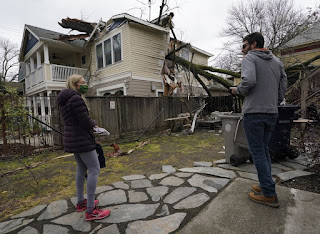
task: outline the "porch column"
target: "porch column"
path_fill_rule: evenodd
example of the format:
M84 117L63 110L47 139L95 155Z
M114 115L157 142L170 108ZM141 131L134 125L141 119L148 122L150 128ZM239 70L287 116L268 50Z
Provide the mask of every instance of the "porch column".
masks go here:
M44 94L42 91L40 94L40 99L41 115L41 120L44 122L46 122L46 118L45 107L45 103Z
M26 76L29 76L30 74L30 64L26 62Z
M51 100L50 96L52 93L51 89L50 91L49 89L47 92L48 107L48 116L51 117Z
M37 101L36 96L31 97L33 98L33 113L34 117L38 117L38 112Z
M38 69L41 65L41 55L39 51L36 52L37 58L37 67Z
M48 46L46 45L44 45L44 63L46 64L50 64L49 57L49 53Z
M34 70L34 59L32 58L30 58L30 64L31 74Z
M28 111L31 115L32 113L32 102L31 98L33 97L26 97L26 102L28 109ZM34 126L32 124L33 122L31 118L28 119L29 121L30 126Z

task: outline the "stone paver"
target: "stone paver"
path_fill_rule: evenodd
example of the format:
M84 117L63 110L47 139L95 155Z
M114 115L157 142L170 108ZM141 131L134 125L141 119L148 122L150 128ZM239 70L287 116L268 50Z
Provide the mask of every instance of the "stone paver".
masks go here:
M222 159L218 160L212 162L215 164L225 164L226 163L226 159Z
M133 234L148 233L152 233L163 234L170 233L174 231L178 228L185 217L187 213L178 213L171 215L153 220L143 221L139 221L133 222L129 224L126 230L126 234Z
M89 232L91 229L91 223L86 221L85 222L84 215L85 215L84 212L73 212L73 213L65 215L56 219L52 220L51 222L58 224L72 226L73 229L77 231Z
M92 230L91 230L89 234L93 234L97 232L96 231L100 230L102 228L102 224L99 225L95 228Z
M20 234L39 234L38 230L30 226L28 226L26 227L17 233Z
M137 192L133 190L129 190L131 191L128 191L129 201L131 203L136 203L148 200L148 195L147 197L146 193L142 192Z
M174 176L171 176L167 177L162 180L161 180L160 184L162 185L171 186L179 186L184 183L184 180L180 178Z
M96 194L99 194L103 192L109 191L115 189L113 187L109 186L100 186L102 187L97 187L96 190Z
M168 193L169 188L165 186L157 186L159 187L147 188L148 195L149 194L151 197L152 201L156 202L160 201L163 197L165 195Z
M120 205L112 207L105 208L111 210L111 216L105 219L99 220L96 222L109 223L119 223L137 220L142 219L144 219L154 214L156 210L159 206L161 204L158 203L154 204L130 204Z
M162 206L161 211L158 215L157 213L156 216L166 216L170 214L169 210L168 205L166 205L166 204Z
M120 234L119 230L116 224L111 224L113 225L108 226L104 228L103 228L96 233L98 234Z
M45 224L43 227L43 233L58 234L68 234L69 232L67 228L61 226L48 224Z
M151 181L147 179L142 179L144 180L135 180L131 182L131 187L136 189L141 188L145 188L152 187L152 185Z
M199 187L211 193L217 193L219 189L220 189L226 185L230 180L225 178L216 178L204 176L196 174L189 179L188 180L189 184L194 187Z
M192 164L196 167L211 167L212 165L212 163L210 162L206 162L200 161L202 162L195 162Z
M15 230L19 228L27 225L33 221L35 219L28 219L18 218L20 219L16 219L3 222L0 223L0 230L4 233L10 232Z
M99 205L102 206L110 205L115 204L119 204L127 202L127 198L125 192L122 190L115 190L107 192L106 192L99 195L97 198L99 201Z
M173 174L178 177L183 178L189 177L193 175L193 173L188 173L180 172L176 172L178 173Z
M221 177L232 178L230 179L237 177L235 173L233 171L227 170L217 167L195 167L191 168L185 168L179 169L179 171L188 172L190 172L204 174L212 175Z
M163 165L162 167L162 171L166 173L173 173L177 170L175 168L170 165Z
M164 200L164 202L168 204L172 204L188 196L193 193L197 190L196 188L186 187L181 187L177 188L167 196Z
M112 184L115 188L120 189L129 189L130 188L128 184L127 184L122 181L117 181L119 182L116 182Z
M285 166L290 167L296 170L303 170L307 169L307 166L301 165L302 164L286 161L281 161L280 164Z
M202 205L210 199L210 198L207 194L203 193L198 194L194 195L193 195L181 201L175 205L174 206L173 208L176 209L189 209L198 207Z
M47 207L47 205L39 205L29 210L23 212L17 215L12 216L11 218L18 218L31 216L37 214L43 210L43 209Z
M295 171L290 171L277 174L277 176L282 180L280 181L285 181L298 177L305 176L313 174L314 173L298 170L293 170Z
M170 174L168 173L162 173L160 174L154 174L149 177L150 180L159 180L167 176L168 175Z
M131 181L132 180L143 179L146 177L143 175L128 175L130 176L125 176L121 178L125 180Z
M257 173L256 169L254 165L250 163L243 163L245 164L241 164L237 167L235 167L230 164L220 164L217 166L226 169L238 171L242 171L252 173L257 174ZM271 175L275 175L282 172L281 169L274 167L272 167Z
M65 200L58 200L60 201L55 201L49 204L46 209L38 218L38 220L50 219L55 218L67 212L68 208L67 201Z

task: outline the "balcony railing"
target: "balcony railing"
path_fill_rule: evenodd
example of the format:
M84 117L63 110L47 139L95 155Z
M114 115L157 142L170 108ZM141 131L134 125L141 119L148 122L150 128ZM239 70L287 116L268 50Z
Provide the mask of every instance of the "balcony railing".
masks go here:
M37 68L25 77L24 76L26 86L26 90L30 89L35 86L43 82L49 81L60 82L65 82L70 75L74 74L78 74L83 76L87 81L89 78L89 74L88 69L78 68L52 64L51 63L50 68L51 72L45 72L48 65L43 65Z
M78 68L72 67L63 66L59 65L51 65L52 69L52 80L55 81L66 81L69 76L73 74L78 74L84 76L85 79L89 78L89 73L87 69Z

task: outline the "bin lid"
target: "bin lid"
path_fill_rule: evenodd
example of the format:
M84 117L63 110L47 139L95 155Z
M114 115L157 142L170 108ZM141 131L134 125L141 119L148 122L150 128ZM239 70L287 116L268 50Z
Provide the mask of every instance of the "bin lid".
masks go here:
M238 119L243 116L241 113L233 113L231 114L226 114L218 115L217 117L221 118L222 119Z
M294 111L300 109L300 106L296 105L279 105L278 108L280 110L287 110Z

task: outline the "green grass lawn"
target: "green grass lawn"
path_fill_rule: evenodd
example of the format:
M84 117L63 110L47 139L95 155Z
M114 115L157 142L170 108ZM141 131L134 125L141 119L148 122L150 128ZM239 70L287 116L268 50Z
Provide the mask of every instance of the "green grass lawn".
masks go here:
M22 158L23 164L19 160L15 159L4 161L0 161L0 174L24 166L39 162L45 163L29 170L24 170L11 174L0 177L0 221L40 204L47 204L55 200L66 199L76 196L75 178L76 170L76 163L73 156L52 160L56 157L69 154L62 151L44 152L40 154ZM145 136L139 141L151 141L146 145L137 149L128 155L106 158L106 167L101 169L98 181L98 186L108 185L117 181L122 181L121 177L133 174L142 174L148 176L152 174L161 173L162 165L171 165L177 168L192 167L195 161L212 161L224 158L224 155L218 153L224 144L222 135L206 131L197 131L191 135L175 134L169 135ZM119 145L123 152L136 148L139 144L139 142L132 142ZM104 153L111 153L114 149L109 146L103 146Z

